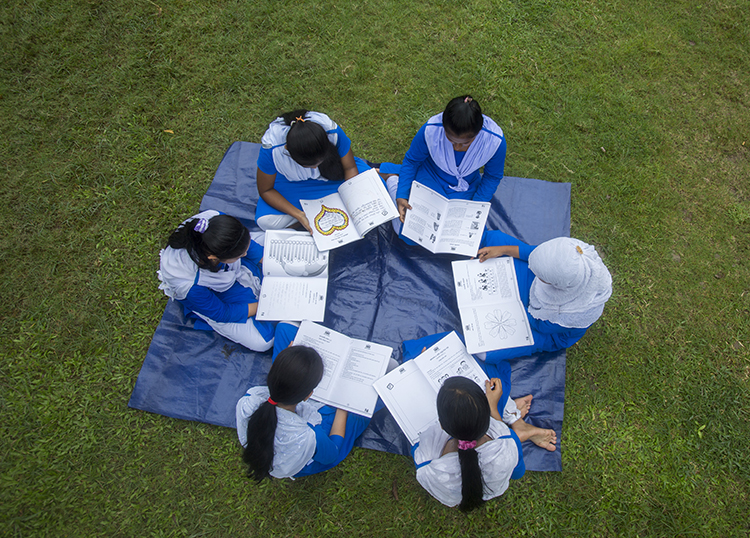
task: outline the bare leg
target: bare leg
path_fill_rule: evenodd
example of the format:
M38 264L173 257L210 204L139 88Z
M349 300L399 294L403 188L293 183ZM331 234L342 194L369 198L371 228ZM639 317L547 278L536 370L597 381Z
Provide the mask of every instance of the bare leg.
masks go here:
M527 396L513 400L521 414L521 418L523 418L528 414L533 396L528 394Z
M556 449L555 444L557 440L555 431L550 429L543 429L526 423L521 419L513 423L511 427L518 436L520 441L523 442L527 440L531 440L535 444L549 451L553 451Z

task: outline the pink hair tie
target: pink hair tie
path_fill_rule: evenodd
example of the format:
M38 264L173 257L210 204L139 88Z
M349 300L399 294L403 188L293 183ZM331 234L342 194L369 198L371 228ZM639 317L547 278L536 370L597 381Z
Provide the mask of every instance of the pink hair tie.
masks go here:
M471 97L467 96L466 98L465 96L464 103L468 103L472 101L473 99Z
M475 449L477 445L477 441L476 440L470 441L465 441L459 440L458 443L458 449L460 450L464 450Z
M277 403L269 397L268 396L267 402L274 406L278 405L277 404Z

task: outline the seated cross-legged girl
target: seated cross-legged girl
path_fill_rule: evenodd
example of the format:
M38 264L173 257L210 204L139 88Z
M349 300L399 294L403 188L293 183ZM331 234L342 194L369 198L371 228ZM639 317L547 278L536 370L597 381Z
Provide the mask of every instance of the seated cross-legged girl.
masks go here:
M195 328L215 331L229 339L255 351L266 351L273 345L274 323L257 321L255 317L262 273L259 265L263 255L262 247L250 239L250 233L237 218L208 209L184 221L170 236L166 247L160 253L159 287L168 296L178 301L184 308L185 315L196 319Z

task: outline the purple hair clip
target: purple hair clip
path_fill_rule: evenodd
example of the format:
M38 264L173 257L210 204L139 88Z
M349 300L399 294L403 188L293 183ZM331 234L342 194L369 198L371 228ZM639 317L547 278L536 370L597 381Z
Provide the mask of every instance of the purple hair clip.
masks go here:
M208 228L209 223L207 218L199 218L197 222L194 227L194 230L199 233L203 234Z

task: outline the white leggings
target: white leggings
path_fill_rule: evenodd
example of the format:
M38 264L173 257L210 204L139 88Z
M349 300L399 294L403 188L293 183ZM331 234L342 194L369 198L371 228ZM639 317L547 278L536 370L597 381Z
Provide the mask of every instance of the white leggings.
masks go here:
M287 228L297 222L297 219L287 214L269 214L259 217L256 221L257 225L263 230L282 229Z
M266 351L272 347L274 341L273 336L269 341L265 341L250 318L246 323L224 323L211 320L200 314L195 313L200 317L217 333L254 351L262 352Z

